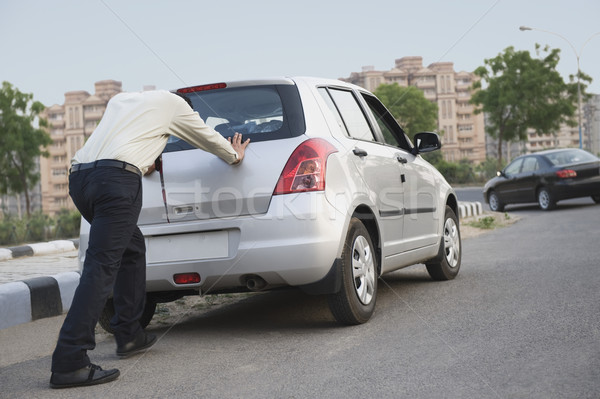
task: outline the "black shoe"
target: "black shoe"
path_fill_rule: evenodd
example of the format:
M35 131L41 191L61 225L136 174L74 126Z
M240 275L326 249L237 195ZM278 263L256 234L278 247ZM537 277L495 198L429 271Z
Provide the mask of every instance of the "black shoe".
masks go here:
M91 364L83 368L71 372L61 373L56 372L52 373L50 381L50 387L55 389L75 387L95 385L109 382L118 378L120 374L118 369L103 370L100 366Z
M118 346L116 352L117 356L123 359L129 357L133 355L141 352L153 346L157 339L156 335L152 334L147 334L146 332L142 332L132 341L121 346Z

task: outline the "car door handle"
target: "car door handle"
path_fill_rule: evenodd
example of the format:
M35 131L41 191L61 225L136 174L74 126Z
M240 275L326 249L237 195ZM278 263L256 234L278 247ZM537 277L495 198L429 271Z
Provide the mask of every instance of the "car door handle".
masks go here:
M354 148L353 151L354 155L361 157L369 155L368 154L365 150L358 148Z
M407 159L399 155L396 156L397 161L403 164L405 164L409 161Z

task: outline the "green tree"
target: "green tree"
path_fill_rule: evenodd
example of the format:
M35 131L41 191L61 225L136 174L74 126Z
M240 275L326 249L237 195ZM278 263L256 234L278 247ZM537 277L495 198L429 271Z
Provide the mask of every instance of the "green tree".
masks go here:
M531 128L540 134L551 134L559 130L561 122L574 125L573 116L576 110L577 94L577 83L566 83L556 69L559 59L560 49L542 48L536 44L537 55L545 54L544 58L532 58L528 51L515 51L514 47L509 47L493 58L484 60L484 64L473 72L482 79L474 83L473 88L478 90L472 95L471 103L482 106L474 112L485 112L487 116L486 132L498 140L498 165L502 165L502 146L504 142L527 141L527 129ZM591 78L583 73L580 76L582 80L591 82Z
M403 128L407 134L412 140L416 133L424 131L432 131L437 129L437 125L438 111L437 104L431 102L425 98L423 92L414 86L402 87L395 83L392 84L382 84L373 92L382 102Z
M52 141L50 137L43 129L47 122L39 116L45 107L41 102L33 101L33 94L22 93L8 82L4 81L0 90L0 192L4 194L19 193L24 193L26 200L26 211L29 218L31 210L30 206L29 189L39 181L40 176L36 169L36 160L41 156L49 156L45 149Z

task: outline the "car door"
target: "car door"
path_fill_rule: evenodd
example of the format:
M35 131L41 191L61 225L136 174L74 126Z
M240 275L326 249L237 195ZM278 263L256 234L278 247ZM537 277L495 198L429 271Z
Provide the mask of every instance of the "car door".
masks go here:
M398 161L401 171L401 189L404 198L402 244L400 248L402 252L416 249L436 244L438 237L439 222L436 216L438 211L437 206L439 196L434 177L430 167L421 157L412 154L409 142L404 132L383 104L376 97L362 92L362 97L367 107L367 112L374 122L376 129L387 146L394 153L394 159Z
M502 202L509 203L518 202L519 195L518 194L519 187L517 177L520 173L523 162L523 158L517 158L512 162L502 171L501 178L495 186L494 189L499 196Z
M520 173L516 175L514 183L516 189L514 202L521 202L523 203L536 201L536 183L539 178L538 173L540 165L536 156L528 156L523 159Z
M404 189L402 183L402 174L401 165L394 152L387 146L377 140L372 124L370 123L358 98L352 90L330 87L326 88L322 87L318 89L330 110L338 120L338 124L347 137L348 147L353 149L347 154L356 168L368 190L366 194L375 205L379 217L383 252L384 257L397 253L401 251L403 228L403 203Z

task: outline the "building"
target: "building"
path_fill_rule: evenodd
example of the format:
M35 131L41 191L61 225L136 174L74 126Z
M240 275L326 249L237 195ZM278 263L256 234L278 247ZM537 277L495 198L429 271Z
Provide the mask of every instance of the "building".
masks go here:
M443 155L446 160L456 162L465 158L474 163L478 163L484 161L486 157L486 148L484 118L483 114L475 114L473 105L469 103L471 96L471 87L478 77L472 73L463 71L455 72L453 62L437 62L424 67L420 55L396 59L394 68L388 71L376 71L373 66L363 67L362 72L351 73L350 77L340 79L362 87L373 92L379 85L396 83L401 86L414 86L422 90L426 99L438 104L438 131L442 133Z
M95 83L95 93L91 95L85 91L73 91L65 93L65 101L63 105L53 105L45 110L43 116L48 120L49 132L53 142L48 148L49 158L40 158L42 211L52 216L62 209L76 209L68 194L68 170L70 166L70 162L76 151L80 149L98 124L106 108L107 103L113 96L122 91L122 83L114 80L104 80Z
M549 149L558 148L580 148L579 125L571 126L562 123L558 132L550 134L537 134L531 128L528 132L528 140L525 144L525 151L528 153ZM600 95L593 95L587 103L583 104L582 111L582 135L581 133L582 148L595 154L600 154ZM577 110L573 121L578 122Z

